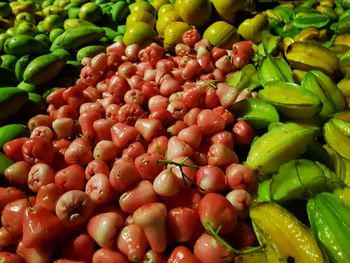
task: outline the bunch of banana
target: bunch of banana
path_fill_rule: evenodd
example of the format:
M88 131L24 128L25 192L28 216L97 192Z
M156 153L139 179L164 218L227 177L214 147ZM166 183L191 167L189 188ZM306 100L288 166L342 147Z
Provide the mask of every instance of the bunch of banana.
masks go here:
M341 156L346 159L350 159L350 123L345 121L341 119L335 118L334 117L327 121L323 127L323 132L325 140L329 146L333 149Z
M286 61L281 57L276 57L269 55L267 57L263 59L257 70L257 74L261 84L264 86L268 83L272 81L280 81L293 82L293 73L290 67Z
M287 161L295 159L307 150L308 144L313 141L315 134L315 129L299 125L295 123L280 123L276 125L272 123L269 128L269 130L260 137L256 137L251 146L246 159L245 164L257 171L259 175L259 179L264 179L273 173L277 171L280 166Z
M336 151L327 145L322 146L328 153L330 157L332 166L332 169L340 180L345 184L350 187L350 160L347 159L338 154Z
M250 215L256 235L260 244L265 247L265 253L269 263L289 262L302 263L308 263L315 262L320 263L325 262L324 256L321 250L309 229L304 225L286 209L273 202L262 202L250 208Z
M285 53L286 58L293 68L297 69L306 70L311 70L313 69L320 70L331 76L335 74L339 69L339 62L337 57L335 53L329 49L322 46L321 44L305 42L296 42L288 46L288 47Z
M307 207L307 212L311 227L311 229L320 244L326 253L331 262L344 263L349 262L350 256L350 207L347 207L335 194L324 192L308 200Z
M339 187L344 186L336 175L324 165L319 162L305 159L298 159L289 161L280 166L277 172L272 176L270 184L270 194L271 200L280 203L298 199L307 199L318 193L325 191L332 191Z
M285 117L291 119L306 119L311 118L315 116L319 113L322 108L322 104L320 99L312 92L295 83L291 82L277 81L270 81L264 85L263 89L259 91L259 97L269 102L275 106L280 114Z
M323 118L328 118L332 114L344 110L345 106L345 102L343 97L339 89L334 81L326 74L321 71L317 70L311 70L306 73L302 79L301 86L315 94L322 102L322 109L318 115Z

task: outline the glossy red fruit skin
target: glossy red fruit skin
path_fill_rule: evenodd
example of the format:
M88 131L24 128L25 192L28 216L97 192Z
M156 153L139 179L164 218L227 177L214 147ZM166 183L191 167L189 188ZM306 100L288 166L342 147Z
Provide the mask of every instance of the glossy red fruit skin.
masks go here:
M129 261L127 257L122 253L118 250L114 249L112 249L101 248L97 250L96 251L93 255L92 259L92 263L116 263L114 262L123 263L129 263Z
M2 226L6 228L11 235L15 238L19 238L22 236L23 232L23 221L25 210L29 205L30 204L35 204L35 197L31 196L28 200L25 198L19 199L11 202L6 205L2 211L1 220L1 222Z
M192 253L187 247L183 246L176 246L178 247L174 248L169 257L168 262L171 263L200 263L200 262Z
M195 226L199 220L198 215L196 210L186 207L178 207L172 209L168 211L167 219L167 223L176 242L188 242L190 239L193 233Z
M11 186L9 187L2 187L1 185L0 190L0 211L2 211L7 204L13 201L24 198L25 196L24 192L16 188Z
M223 233L229 232L235 229L237 221L237 212L230 202L226 198L220 194L214 193L206 193L200 201L198 205L198 214L201 222L203 226L207 229L212 228L215 232L220 226L220 232Z
M243 120L239 120L234 126L232 130L234 136L234 140L237 145L250 145L252 142L256 134L252 127L245 121Z
M153 188L153 186L151 182L147 180L143 180L138 183L138 184L131 188L127 191L122 194L119 199L119 204L121 208L124 212L131 213L132 213L137 209L143 205L157 201L157 195Z
M88 234L83 231L81 233L73 236L65 240L61 249L60 257L64 258L68 258L72 260L88 262L91 262L95 249L95 245L96 245L93 239Z
M55 214L40 206L27 207L24 214L23 223L23 232L22 241L25 246L29 248L41 247L49 243L53 242L53 243L57 242L57 239L61 237L64 230L64 226L62 222L57 218Z
M52 143L48 139L41 137L34 137L28 139L23 143L22 148L22 153L25 161L32 165L38 163L47 163L47 164L51 163L54 157L54 149Z
M216 239L215 237L209 234L205 233L203 233L197 240L194 246L194 256L199 259L200 262L207 263L215 263L213 262L222 263L228 263L233 262L234 255L231 250L230 250Z
M24 160L24 157L22 151L22 147L28 138L26 137L20 137L22 138L17 138L7 142L4 144L3 149L4 152L11 160L16 161L20 161Z
M121 230L119 235L117 239L117 245L118 249L128 256L129 262L139 262L143 258L146 253L148 246L148 242L144 232L141 227L133 223L126 226Z

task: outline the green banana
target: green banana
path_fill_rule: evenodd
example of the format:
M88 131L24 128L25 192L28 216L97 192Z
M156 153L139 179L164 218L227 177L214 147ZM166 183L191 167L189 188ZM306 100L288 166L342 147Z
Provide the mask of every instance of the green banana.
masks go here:
M6 143L9 141L19 137L24 137L29 135L29 131L26 125L15 123L17 124L11 124L5 125L0 127L0 149L2 149L5 143Z
M334 118L332 118L326 122L323 128L323 132L325 140L329 146L335 150L338 154L347 159L350 159L350 123L347 122L340 119Z
M44 114L47 106L45 101L41 95L34 93L29 92L28 95L28 100L19 111L16 115L22 118L23 117L28 117L34 116L40 114Z
M345 108L345 102L343 97L339 89L332 79L327 75L321 71L317 70L312 70L307 72L301 82L301 86L309 90L317 96L321 100L322 104L322 109L319 114L323 118L328 118L332 114L336 112L341 111Z
M248 122L254 129L260 129L267 128L270 123L275 122L279 122L279 115L276 109L273 105L266 101L260 99L254 98L248 98L235 103L230 107L230 111L235 115L238 120L244 120Z
M301 119L310 118L318 114L322 107L321 100L309 90L303 88L299 85L291 82L275 81L271 81L264 85L264 89L259 91L259 97L269 102L275 106L280 114L288 118L295 119Z
M322 164L318 162L314 162L306 159L298 159L289 161L281 165L276 173L272 176L270 188L272 201L284 203L291 200L300 199L306 199L318 193L325 191L331 191L343 185L339 179L335 174Z
M70 50L70 49L74 49L82 47L82 46L92 42L100 40L105 34L105 30L103 28L93 25L82 25L68 30L64 32L61 36L57 37L51 47L51 49L59 47Z
M290 67L286 61L283 58L279 57L267 56L267 58L263 59L262 63L259 66L257 70L258 76L260 81L263 86L269 82L274 81L282 81L293 82L293 73Z
M0 175L3 175L5 170L7 169L5 168L7 168L14 163L11 159L7 157L7 155L2 152L0 152Z
M90 22L83 19L75 18L67 18L69 19L65 19L63 25L63 29L66 31L71 30L71 29L86 25L94 25L94 24Z
M29 93L30 92L38 92L38 90L37 86L36 86L32 84L27 83L23 81L21 81L17 86L17 88L25 91Z
M350 244L349 240L350 234L350 208L344 205L341 200L331 193L324 192L307 201L307 212L310 223L311 229L320 244L326 253L331 262L344 263L349 261L350 255Z
M279 123L272 128L269 127L269 130L261 136L256 138L253 142L246 158L245 164L257 171L260 178L266 178L273 173L277 171L280 166L285 162L296 158L307 150L308 144L314 140L314 129L309 128L293 123Z
M124 20L125 20L130 11L129 12L128 4L124 1L119 1L114 4L113 5L111 10L110 11L112 20L115 24L119 23Z
M297 69L306 70L316 69L324 72L329 75L334 75L338 71L339 67L339 62L337 57L335 53L319 44L306 42L296 42L290 45L289 45L285 53L286 58L293 68Z
M325 260L321 250L309 229L303 224L290 212L278 204L271 202L262 202L250 208L250 215L256 235L260 244L265 247L265 252L269 263L289 262L302 263L309 263L314 262L320 263L325 262Z
M3 87L1 88L0 89L0 107L1 111L0 118L0 122L8 120L9 118L13 116L24 106L28 99L28 93L16 87Z
M80 49L79 50L76 55L76 57L77 61L81 62L82 59L86 57L91 57L91 58L96 55L100 53L105 52L106 48L105 46L101 45L93 45L89 46L86 46Z
M23 56L29 54L37 55L41 55L45 54L49 52L49 47L43 42L29 35L17 35L7 39L4 44L4 51L9 54L12 54L18 56Z
M10 69L11 70L15 70L15 65L17 61L18 58L14 55L8 54L4 54L0 56L1 65L0 66L6 68Z
M18 81L15 74L15 71L7 68L5 67L0 66L0 86L15 85L17 85Z
M43 55L36 58L31 61L26 68L23 74L23 80L28 83L36 85L41 85L47 82L57 76L64 66L70 55L66 50L62 49L58 49L49 54Z
M23 79L23 74L25 70L25 69L33 58L30 54L28 54L23 56L18 59L15 65L15 73L18 80L18 81L22 81Z

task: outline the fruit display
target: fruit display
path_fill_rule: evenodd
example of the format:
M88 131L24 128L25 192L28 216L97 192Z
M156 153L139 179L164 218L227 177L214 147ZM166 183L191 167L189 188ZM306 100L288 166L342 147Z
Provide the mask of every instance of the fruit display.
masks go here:
M56 263L91 262L175 262L219 263L224 262L345 262L349 261L350 215L350 120L349 105L350 3L345 0L315 0L275 3L267 7L258 1L198 0L108 1L64 0L0 1L0 53L0 147L0 262Z

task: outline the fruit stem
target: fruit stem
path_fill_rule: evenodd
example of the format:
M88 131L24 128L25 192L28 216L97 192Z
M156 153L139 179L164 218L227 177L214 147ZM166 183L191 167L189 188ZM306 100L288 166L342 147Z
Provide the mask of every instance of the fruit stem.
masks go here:
M236 254L245 254L261 250L264 248L260 246L256 247L249 247L242 249L239 250L234 248L230 245L223 239L219 236L219 233L222 227L221 224L216 231L213 228L209 222L208 221L205 225L210 234L214 236L218 241L231 251Z
M189 158L187 157L186 157L180 162L176 162L164 159L157 160L157 164L158 163L172 164L179 167L180 169L181 175L183 180L186 185L187 183L186 179L187 180L190 182L191 186L193 186L197 188L202 191L204 191L205 190L191 180L183 171L182 167L187 167L195 169L199 169L200 167L201 166L185 164L184 162Z
M185 161L179 162L181 163L177 162L176 162L169 160L163 159L159 159L161 160L157 160L157 163L171 164L181 167L187 167L195 169L198 169L202 167L197 165L193 165L182 163ZM187 159L186 157L185 160Z
M212 81L208 80L204 80L204 82L215 89L219 89L218 88Z

